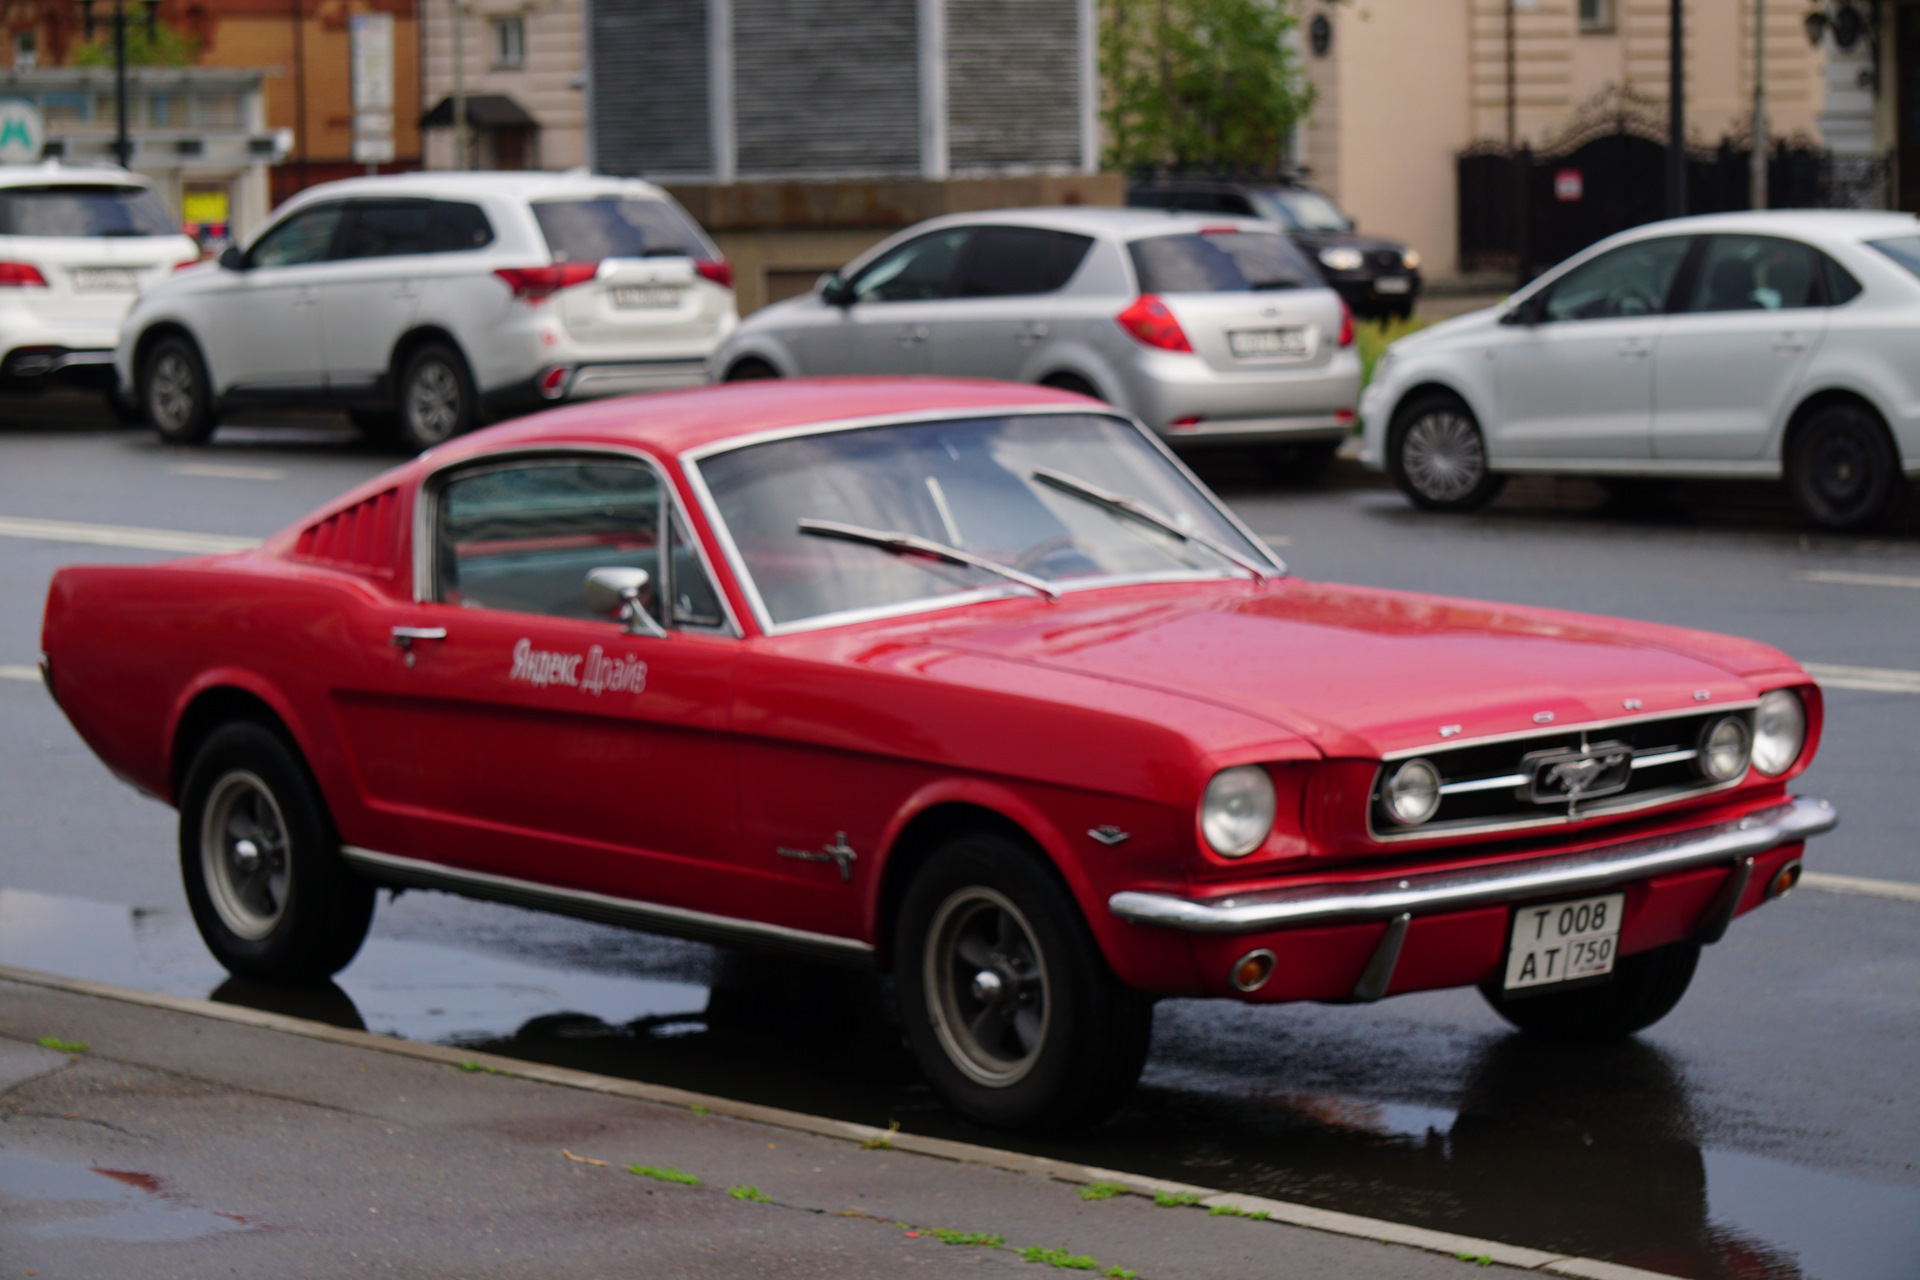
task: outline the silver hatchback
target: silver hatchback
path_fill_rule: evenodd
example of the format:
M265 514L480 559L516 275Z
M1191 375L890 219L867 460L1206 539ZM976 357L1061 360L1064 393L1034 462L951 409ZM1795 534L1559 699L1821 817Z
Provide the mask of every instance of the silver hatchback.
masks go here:
M1129 412L1177 447L1226 442L1283 445L1294 462L1324 462L1353 424L1361 371L1347 308L1288 239L1258 220L1082 207L994 211L934 218L895 235L819 282L812 293L758 310L717 351L709 369L716 380L814 375L915 374L1003 378L1083 391Z

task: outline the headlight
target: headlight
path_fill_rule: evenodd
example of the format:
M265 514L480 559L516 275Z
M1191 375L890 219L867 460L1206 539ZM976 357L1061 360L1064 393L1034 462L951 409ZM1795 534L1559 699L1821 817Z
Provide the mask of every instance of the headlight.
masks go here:
M1723 782L1736 778L1747 768L1752 738L1745 723L1738 716L1726 716L1712 723L1703 737L1698 758L1702 772L1712 781Z
M1276 812L1276 798L1272 781L1264 768L1248 764L1223 770L1215 775L1208 784L1201 804L1201 827L1208 844L1217 852L1226 857L1240 857L1252 852L1264 842L1272 827Z
M1790 689L1776 689L1762 696L1755 714L1751 763L1763 774L1776 777L1788 770L1796 761L1805 743L1806 716L1803 704L1798 694Z
M1422 261L1421 256L1417 250L1409 248L1403 254L1403 266L1409 270L1417 269Z
M1415 758L1402 764L1390 775L1385 788L1384 801L1391 816L1402 825L1418 825L1430 819L1439 808L1441 780L1438 770L1430 762Z
M1349 247L1330 247L1320 251L1318 255L1319 261L1328 268L1335 271L1356 271L1364 265L1364 256L1359 250Z

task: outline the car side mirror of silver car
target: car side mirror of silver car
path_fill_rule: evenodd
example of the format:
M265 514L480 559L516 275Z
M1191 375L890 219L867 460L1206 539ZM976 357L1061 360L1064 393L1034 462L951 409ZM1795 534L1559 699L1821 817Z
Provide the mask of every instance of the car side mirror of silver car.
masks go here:
M1532 327L1539 323L1541 316L1541 310L1537 297L1526 299L1508 308L1499 318L1499 323L1503 325L1514 325Z
M224 270L239 272L246 270L245 254L236 245L228 245L218 257L218 266Z
M601 567L588 570L583 589L583 603L590 613L623 621L629 634L644 634L663 638L666 633L641 604L641 596L651 581L648 571L635 567Z
M844 308L853 304L854 296L850 284L836 271L822 276L817 284L822 301L831 306Z

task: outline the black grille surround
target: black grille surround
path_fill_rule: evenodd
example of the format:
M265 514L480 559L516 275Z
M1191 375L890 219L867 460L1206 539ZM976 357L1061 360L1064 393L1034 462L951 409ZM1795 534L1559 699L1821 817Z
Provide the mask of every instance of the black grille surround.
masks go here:
M1693 712L1583 725L1392 754L1376 774L1368 806L1369 835L1383 843L1558 826L1641 810L1737 786L1747 774L1717 783L1703 773L1697 755L1711 726L1731 715L1752 732L1753 702ZM1441 773L1442 792L1439 810L1425 823L1412 827L1396 821L1384 803L1387 784L1397 767L1413 757L1425 760ZM1590 773L1607 793L1564 795L1565 783L1548 781L1555 763L1596 760ZM1623 752L1631 757L1630 767L1618 761Z

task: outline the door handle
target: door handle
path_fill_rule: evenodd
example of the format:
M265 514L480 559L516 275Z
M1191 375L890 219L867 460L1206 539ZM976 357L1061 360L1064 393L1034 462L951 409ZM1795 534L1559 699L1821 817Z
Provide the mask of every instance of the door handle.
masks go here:
M392 296L397 299L411 299L418 296L418 289L411 281L402 281L395 284Z
M1777 353L1789 354L1806 350L1806 342L1791 336L1784 336L1773 343L1773 350Z
M293 304L297 308L304 308L316 305L318 301L317 290L311 286L301 286L296 293Z
M924 325L909 325L903 326L898 336L899 345L909 347L914 346L927 340L930 334L929 328Z
M1650 349L1647 344L1638 340L1629 339L1622 342L1617 352L1622 358L1635 357L1646 357L1649 353Z
M1048 326L1044 324L1030 324L1021 326L1014 334L1015 341L1023 345L1031 346L1044 340L1048 334Z
M444 641L447 637L447 630L443 627L420 627L396 625L390 629L392 644L403 650L409 650L416 641Z

